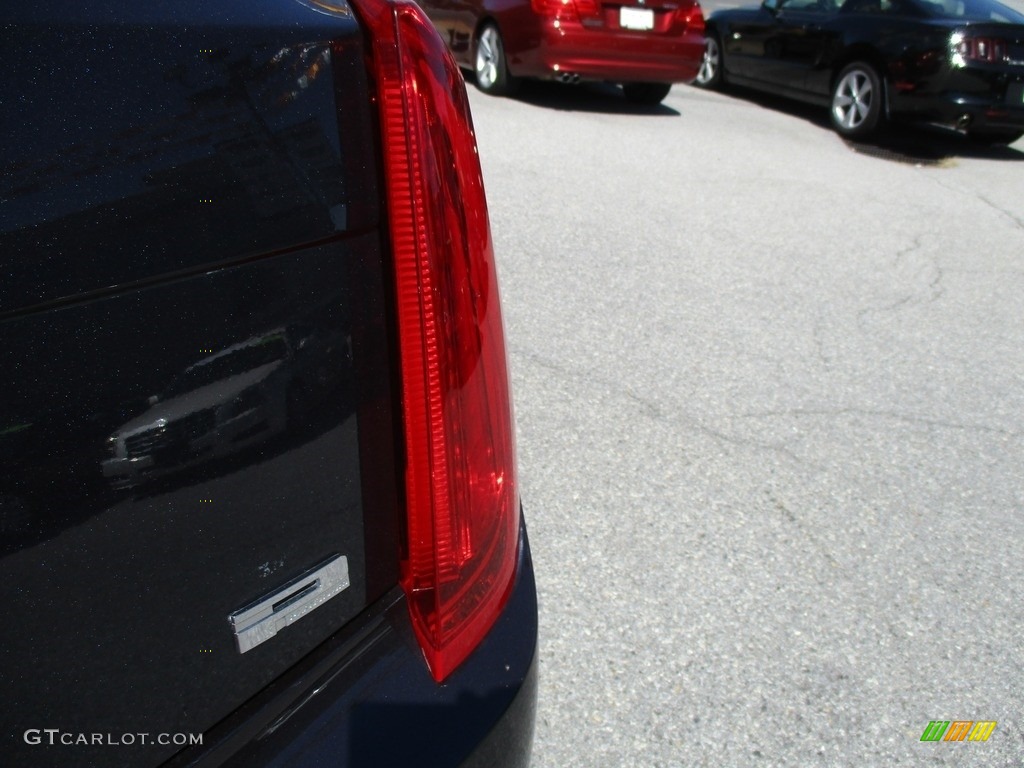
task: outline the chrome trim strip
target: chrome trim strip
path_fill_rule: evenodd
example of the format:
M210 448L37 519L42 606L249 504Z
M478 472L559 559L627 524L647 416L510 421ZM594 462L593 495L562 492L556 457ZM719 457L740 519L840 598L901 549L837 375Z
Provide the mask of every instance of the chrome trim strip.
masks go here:
M336 554L273 591L233 613L229 617L239 652L244 653L275 636L280 630L305 616L350 586L347 557Z

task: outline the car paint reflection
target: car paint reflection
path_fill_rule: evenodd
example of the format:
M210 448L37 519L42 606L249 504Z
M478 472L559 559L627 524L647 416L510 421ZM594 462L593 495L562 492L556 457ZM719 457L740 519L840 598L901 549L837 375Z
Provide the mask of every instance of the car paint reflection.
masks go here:
M328 306L289 327L276 328L203 357L176 376L162 392L147 399L150 408L119 426L105 441L106 458L100 463L103 475L114 489L132 488L156 478L224 458L282 435L290 427L301 428L313 411L350 379L351 339L337 304Z

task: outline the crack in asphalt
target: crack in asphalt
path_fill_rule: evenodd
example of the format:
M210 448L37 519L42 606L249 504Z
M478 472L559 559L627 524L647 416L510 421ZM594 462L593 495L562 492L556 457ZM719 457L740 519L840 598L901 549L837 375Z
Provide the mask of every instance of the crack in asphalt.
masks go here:
M834 357L829 357L826 353L826 346L824 336L824 324L819 313L819 318L814 324L812 331L812 338L817 350L817 357L826 369L831 370Z
M1018 230L1024 230L1024 219L1012 212L1002 207L980 193L967 190L962 187L950 184L937 177L932 176L933 181L940 186L949 191L958 195L962 195L966 193L968 197L972 197L1003 216L1009 220Z
M662 405L640 396L630 389L599 375L578 373L547 359L536 353L518 349L509 352L516 356L520 356L544 369L560 375L564 379L583 383L588 386L599 389L612 397L621 397L640 407L641 412L653 421L660 422L669 422L669 416ZM802 466L820 469L824 468L800 456L788 447L788 440L781 443L772 443L734 436L709 426L691 415L677 410L676 417L684 428L689 428L719 443L720 446L728 445L741 448L777 453Z
M978 424L967 424L926 418L890 411L865 409L849 407L834 409L792 409L773 411L749 412L742 414L741 418L749 419L785 417L789 418L812 417L820 417L835 418L848 415L856 415L888 419L930 428L955 430L999 435L1011 438L1020 438L1024 433Z
M592 373L577 372L550 360L537 353L518 348L514 349L509 348L510 356L519 356L545 369L561 375L565 379L584 382L591 385L599 383L604 385L604 391L612 395L622 395L638 406L643 413L653 420L658 421L664 419L664 414L660 405L637 394L629 388L614 383L608 379Z
M914 290L899 300L880 307L873 307L860 310L857 314L857 325L861 330L866 332L864 325L865 319L868 315L893 312L905 307L933 303L944 295L945 290L942 285L943 271L933 257L922 255L923 262L914 274L913 280L923 275L928 271L932 273L924 290L928 295L922 295L922 289ZM898 268L901 264L906 262L907 257L922 250L923 246L921 235L916 235L911 245L899 251L895 256L893 262L893 267Z
M982 195L978 193L977 198L988 206L1006 217L1019 229L1024 230L1024 219L1003 208Z

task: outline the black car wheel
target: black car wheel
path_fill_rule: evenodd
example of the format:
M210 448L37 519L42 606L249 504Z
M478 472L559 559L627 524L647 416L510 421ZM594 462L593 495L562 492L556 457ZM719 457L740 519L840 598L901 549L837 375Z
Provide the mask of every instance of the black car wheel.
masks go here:
M992 146L999 146L1011 144L1017 141L1024 136L1024 132L989 130L973 130L968 132L968 138L972 141L980 144Z
M490 95L498 96L511 94L518 83L508 70L502 38L496 26L488 24L481 29L476 42L475 69L476 83L479 90Z
M698 87L709 89L716 89L721 87L724 81L723 70L723 62L720 43L717 35L710 34L706 37L705 49L700 68L694 83Z
M863 62L855 62L844 68L837 77L833 87L830 113L832 126L843 137L853 139L863 139L877 130L882 120L884 95L881 81L873 66Z
M626 99L632 103L646 105L657 105L666 97L671 89L671 84L667 83L624 83L623 90Z

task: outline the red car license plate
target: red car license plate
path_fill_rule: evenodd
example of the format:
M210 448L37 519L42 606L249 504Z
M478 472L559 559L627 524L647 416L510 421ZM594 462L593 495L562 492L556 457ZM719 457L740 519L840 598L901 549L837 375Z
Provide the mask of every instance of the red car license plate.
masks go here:
M627 29L644 30L650 30L654 28L654 13L652 9L622 6L620 10L620 27Z

